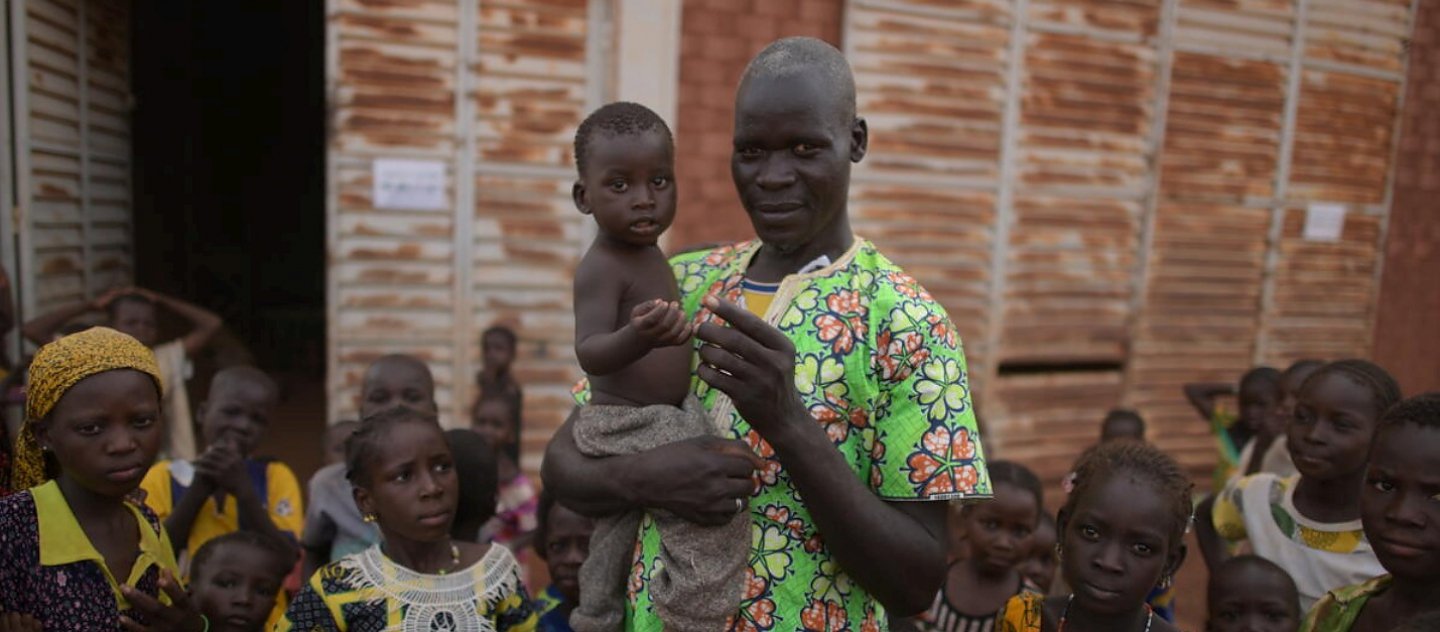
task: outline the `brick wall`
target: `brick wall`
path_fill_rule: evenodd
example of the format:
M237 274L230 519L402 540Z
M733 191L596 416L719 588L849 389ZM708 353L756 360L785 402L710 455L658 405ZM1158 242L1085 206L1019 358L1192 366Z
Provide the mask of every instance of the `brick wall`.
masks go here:
M734 90L747 62L766 45L780 37L800 35L818 37L840 46L842 0L686 0L683 9L676 141L679 194L679 215L668 236L672 252L693 244L749 238L754 235L738 201L729 170L732 141Z
M1374 357L1398 378L1407 394L1440 389L1440 336L1436 336L1436 317L1440 310L1440 220L1440 209L1434 202L1440 198L1440 118L1435 115L1440 109L1440 2L1421 2L1416 17L1410 56L1399 151L1396 162L1393 202L1376 325Z

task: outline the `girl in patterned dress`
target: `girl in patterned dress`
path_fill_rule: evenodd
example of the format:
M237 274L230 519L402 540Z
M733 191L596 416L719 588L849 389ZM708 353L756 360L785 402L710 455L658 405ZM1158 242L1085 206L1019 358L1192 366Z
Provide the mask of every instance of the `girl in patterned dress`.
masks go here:
M105 630L166 630L200 632L209 627L177 581L178 569L168 536L154 514L132 497L163 442L160 372L153 353L132 337L108 328L97 327L59 339L40 349L31 364L24 423L18 438L12 481L23 491L0 500L0 623L7 629L90 632Z
M1050 598L1026 592L1012 598L1001 613L997 631L1006 632L1171 632L1177 628L1154 613L1145 602L1152 587L1169 584L1185 557L1183 540L1191 515L1190 482L1175 461L1151 445L1135 442L1103 443L1087 453L1076 470L1075 488L1058 514L1060 570L1072 594Z
M378 524L383 542L322 567L291 604L277 631L435 631L474 632L535 630L536 620L514 556L505 547L455 540L451 533L459 496L459 485L450 449L434 415L407 408L393 408L365 418L347 444L346 473L354 487L354 499L366 521Z

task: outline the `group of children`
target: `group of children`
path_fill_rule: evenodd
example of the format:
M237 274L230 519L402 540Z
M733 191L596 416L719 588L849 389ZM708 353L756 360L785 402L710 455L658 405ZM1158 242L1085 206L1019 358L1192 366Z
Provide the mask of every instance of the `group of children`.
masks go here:
M1053 523L1045 512L1041 483L1025 466L1003 460L989 463L994 500L960 507L951 521L953 562L944 585L927 614L891 627L951 632L1172 629L1173 614L1162 607L1173 592L1173 577L1186 558L1185 535L1194 526L1210 575L1206 629L1212 632L1383 632L1440 628L1440 392L1402 399L1398 385L1380 366L1359 359L1334 362L1300 361L1283 372L1261 367L1244 374L1238 386L1188 384L1185 392L1205 420L1216 428L1222 456L1216 492L1195 504L1189 481L1172 459L1144 441L1144 421L1132 411L1114 411L1103 420L1100 444L1086 451L1061 486L1067 496ZM1217 404L1219 395L1238 396L1238 415L1228 415Z

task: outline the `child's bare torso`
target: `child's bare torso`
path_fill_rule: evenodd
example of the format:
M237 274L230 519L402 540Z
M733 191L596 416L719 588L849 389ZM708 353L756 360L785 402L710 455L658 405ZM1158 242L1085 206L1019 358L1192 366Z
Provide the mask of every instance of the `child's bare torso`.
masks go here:
M594 331L614 332L627 325L636 306L659 299L667 302L679 300L678 289L672 269L662 251L656 246L637 248L617 248L597 241L580 262L576 278L607 278L614 281L597 283L575 289L577 302L596 302L600 305L613 305L613 309L603 311L613 316L613 321ZM679 406L690 391L692 344L686 344L654 348L638 359L611 373L590 376L593 404L641 406L660 404Z

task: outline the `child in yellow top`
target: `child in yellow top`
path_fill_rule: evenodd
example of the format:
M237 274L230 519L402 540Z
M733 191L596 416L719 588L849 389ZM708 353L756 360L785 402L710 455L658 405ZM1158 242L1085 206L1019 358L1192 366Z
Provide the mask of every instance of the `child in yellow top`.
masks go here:
M132 337L110 329L98 327L63 338L40 349L32 362L26 404L26 420L18 439L13 480L25 490L0 500L0 602L7 626L56 632L131 629L149 629L200 632L208 626L176 579L177 567L165 530L153 513L129 500L164 440L160 401L160 373L152 352Z

